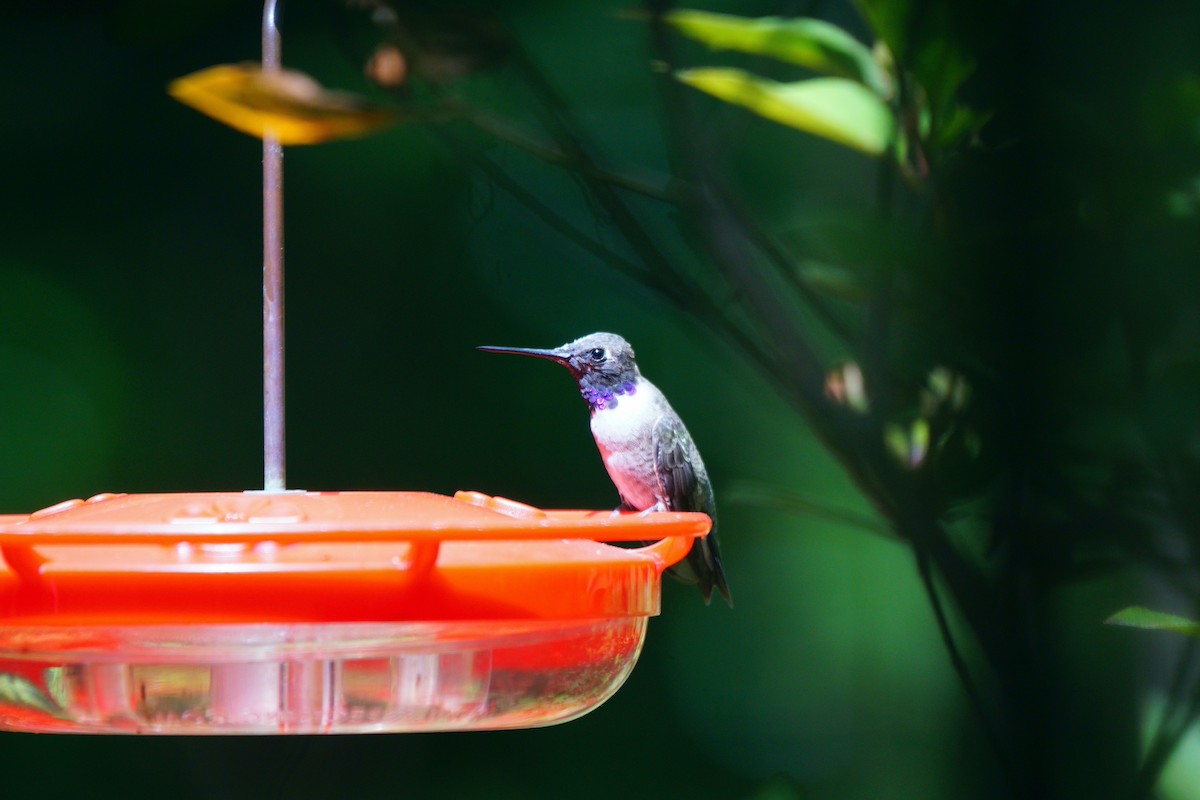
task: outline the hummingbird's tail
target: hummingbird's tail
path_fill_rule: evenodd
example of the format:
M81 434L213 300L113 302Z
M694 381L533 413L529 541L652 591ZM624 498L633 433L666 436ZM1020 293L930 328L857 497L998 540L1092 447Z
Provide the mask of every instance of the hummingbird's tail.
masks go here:
M731 596L721 558L715 527L705 538L695 540L691 550L684 561L668 569L668 574L687 583L693 583L698 585L706 605L711 601L712 592L715 587L730 607L733 607Z

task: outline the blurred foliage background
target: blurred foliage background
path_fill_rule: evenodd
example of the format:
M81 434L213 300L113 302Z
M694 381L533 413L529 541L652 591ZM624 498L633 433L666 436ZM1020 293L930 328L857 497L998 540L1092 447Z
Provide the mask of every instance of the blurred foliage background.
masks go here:
M1103 626L1108 615L1135 602L1195 617L1200 516L1200 292L1200 7L1077 2L964 4L935 0L696 3L694 7L744 16L820 17L857 37L897 78L886 104L906 147L874 156L769 120L674 81L669 70L721 65L788 82L812 73L755 53L714 52L628 4L516 0L480 5L288 0L283 23L285 65L401 109L399 124L371 138L288 149L286 159L289 485L317 489L476 489L548 507L610 507L616 502L569 379L558 370L476 354L475 344L553 346L596 329L620 332L690 426L716 485L734 609L702 607L693 588L669 584L637 670L615 698L584 719L553 729L482 734L282 739L137 739L4 735L5 796L236 797L672 797L727 798L1194 797L1200 789L1196 648L1186 638ZM260 485L261 144L170 100L166 83L207 65L258 59L261 5L240 0L120 1L0 9L3 189L0 195L0 512L18 512L97 492L245 489ZM371 59L382 45L405 56L403 81Z

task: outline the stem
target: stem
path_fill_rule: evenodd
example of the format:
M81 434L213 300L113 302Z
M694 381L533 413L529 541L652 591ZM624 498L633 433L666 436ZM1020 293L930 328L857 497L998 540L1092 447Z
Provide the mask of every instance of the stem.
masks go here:
M952 666L970 702L971 706L1001 768L1001 772L1008 780L1016 797L1016 769L1005 742L993 724L978 688L975 684L969 669L953 635L945 609L936 586L928 553L923 546L916 545L915 552L919 574L935 617L940 635Z
M276 135L268 130L263 135L263 214L264 236L263 271L263 381L264 403L264 490L269 491L285 490L284 358L283 235L283 149ZM277 23L277 0L266 0L264 6L262 36L262 67L264 74L278 73L281 68L281 39Z
M630 175L601 169L591 162L581 162L561 149L540 141L505 118L474 107L458 104L447 104L446 109L453 116L458 116L499 140L515 147L547 163L563 167L593 179L605 182L616 188L623 189L662 202L679 205L679 197L666 184L665 179L659 181L660 185L655 185L647 180Z

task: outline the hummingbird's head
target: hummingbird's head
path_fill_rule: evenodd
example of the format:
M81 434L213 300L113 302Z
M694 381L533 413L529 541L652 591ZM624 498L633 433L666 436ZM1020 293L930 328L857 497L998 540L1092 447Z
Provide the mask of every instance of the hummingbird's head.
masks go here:
M553 350L556 355L553 359L566 366L577 380L589 379L589 383L620 384L637 376L638 372L633 348L625 339L616 334L600 332L587 335Z
M588 335L553 349L539 349L484 346L477 349L487 352L509 353L543 358L554 361L566 367L585 392L585 398L589 389L604 391L634 383L640 374L636 364L633 348L625 339L616 334L600 332Z

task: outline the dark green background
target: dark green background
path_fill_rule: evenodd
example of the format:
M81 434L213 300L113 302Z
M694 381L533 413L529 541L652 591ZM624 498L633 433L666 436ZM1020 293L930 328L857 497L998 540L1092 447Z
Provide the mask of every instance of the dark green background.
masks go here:
M832 505L870 512L819 443L767 383L702 326L573 246L451 154L425 128L402 126L370 139L287 150L288 485L314 489L476 489L548 507L610 508L617 500L587 432L586 415L566 374L546 364L479 355L477 344L552 346L593 330L612 329L635 343L641 365L687 421L717 486L722 540L737 608L704 607L693 589L668 582L640 663L625 687L598 711L559 728L503 733L313 738L179 739L2 735L0 793L7 797L442 797L951 798L1001 795L997 772L942 648L907 548L853 527L738 502L730 485L768 481L797 488ZM255 3L187 2L168 12L149 0L0 10L0 382L0 512L15 513L98 492L251 489L261 484L260 305L260 144L168 99L168 81L211 64L257 59L259 8ZM1136 23L1080 4L1051 4L1003 17L1017 36L985 75L980 93L1007 104L997 122L998 151L1027 135L1070 145L1042 150L1018 177L963 194L1002 222L1026 214L1029 198L1091 186L1101 198L1133 185L1142 155L1118 146L1135 96L1153 82L1159 55L1172 65L1195 61L1197 15L1143 21L1126 40L1110 32ZM621 3L513 2L503 12L616 165L660 171L666 156L641 24L616 17ZM1091 744L1059 753L1063 796L1102 797L1136 760L1139 667L1156 653L1144 637L1098 624L1136 595L1122 576L1082 581L1058 599L1065 624L1053 642L1064 671L1062 725L1089 727ZM741 114L713 112L713 124L729 125L730 162L772 223L868 206L875 190L874 166L857 155ZM291 0L285 21L284 60L331 86L367 92L357 54L327 15ZM499 147L492 154L530 190L606 241L614 239L567 175ZM1030 253L1018 270L1061 267L1084 298L1120 295L1130 274L1120 264L1088 276L1088 246ZM1197 288L1173 250L1154 286ZM478 97L510 103L503 74L479 79ZM1063 335L1089 337L1083 300L1064 318ZM655 229L672 232L672 215L648 201L638 208ZM1059 90L1020 95L1041 69L1058 79ZM695 258L686 239L667 233L674 255ZM847 8L815 9L842 23L857 24ZM985 323L1004 336L1005 314ZM1181 765L1172 785L1189 785Z

